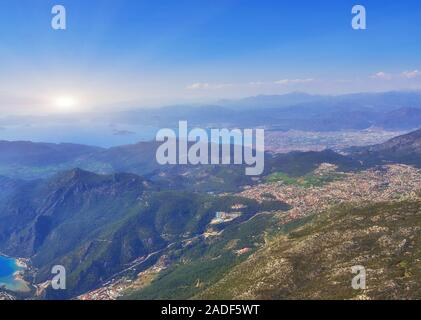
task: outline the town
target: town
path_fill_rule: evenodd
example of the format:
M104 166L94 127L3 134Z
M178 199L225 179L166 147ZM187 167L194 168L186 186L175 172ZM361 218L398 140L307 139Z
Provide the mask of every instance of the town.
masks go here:
M417 196L417 190L421 184L421 170L406 165L394 164L371 169L355 173L342 173L343 178L321 186L306 187L295 185L287 185L282 181L271 183L266 183L251 187L240 193L241 196L262 201L269 194L278 200L282 201L292 206L292 209L288 211L286 215L282 213L282 219L289 221L325 211L330 207L344 203L363 204L369 202L376 203L390 201L397 201ZM336 172L336 166L329 164L322 164L315 172L316 175L326 175Z
M337 171L337 166L327 163L323 163L313 172L314 176L340 175L340 179L322 185L310 186L288 184L283 181L269 182L247 187L237 195L262 202L269 197L289 204L292 208L287 211L276 213L280 226L309 216L318 214L342 204L351 204L359 206L369 203L391 202L418 198L420 195L418 190L421 185L421 170L407 165L397 164L381 166L363 171L345 173ZM154 266L138 274L136 279L127 278L123 275L115 277L101 287L78 297L82 300L114 300L120 298L128 290L148 286L159 273L167 269L170 263L164 254ZM229 213L223 212L215 212L215 217L211 222L208 228L202 236L204 238L212 238L217 240L221 233L212 229L213 226L228 222L241 216L242 205L236 205L231 208L234 212ZM235 254L240 255L248 253L251 248L245 248L235 251ZM186 245L194 239L186 239Z

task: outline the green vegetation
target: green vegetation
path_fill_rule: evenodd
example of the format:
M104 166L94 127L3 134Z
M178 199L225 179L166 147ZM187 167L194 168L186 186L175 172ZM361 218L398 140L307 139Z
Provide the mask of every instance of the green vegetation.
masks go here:
M220 281L195 296L200 299L358 299L362 298L377 299L421 299L421 271L419 264L421 257L421 202L415 200L393 203L384 203L359 207L344 205L322 214L303 226L290 232L287 237L280 235L274 238L262 249L228 272ZM362 265L367 269L367 290L354 290L351 286L351 280L356 275L351 273L351 266Z
M132 277L148 269L164 256L169 262L166 269L150 278L141 289L127 293L126 299L222 298L226 299L357 298L362 294L370 298L421 298L420 278L421 238L420 201L410 201L363 206L341 206L312 219L308 218L280 226L279 218L289 206L276 200L272 194L264 193L262 202L230 195L222 196L222 192L238 192L243 186L259 183L263 180L246 177L242 166L192 166L158 167L155 161L155 144L149 143L106 149L78 146L4 142L0 159L0 185L3 191L0 197L0 236L0 251L13 256L30 257L36 269L35 282L42 283L51 279L51 266L59 264L66 266L68 291L46 290L45 298L70 298L95 288L131 265L134 260L149 257L130 271ZM419 160L418 136L409 140L409 146L399 139L377 151L382 155L373 156L371 149L351 158L337 154L332 151L295 153L284 155L268 155L265 174L267 182L280 182L305 188L320 186L342 179L344 173L315 171L323 163L332 163L342 172L359 169L369 164L377 164L386 161ZM360 293L350 289L350 265L362 264L372 271L369 290ZM217 212L239 215L233 220L213 221ZM133 172L102 175L74 168L78 167L97 172ZM403 144L395 159L396 147ZM136 174L148 174L144 178Z
M314 175L316 174L308 174L304 176L300 177L291 177L286 174L282 172L277 172L270 175L266 178L266 181L271 183L276 182L281 182L287 185L294 185L306 188L313 187L319 187L329 183L343 179L344 174L333 172L326 174Z
M154 279L150 285L138 291L128 293L123 299L186 299L191 298L220 279L235 266L242 262L249 256L258 249L262 247L269 237L283 231L282 227L278 225L276 217L272 214L261 214L241 224L234 224L226 228L220 236L206 240L201 239L186 247L171 251L171 258L175 261L168 269L161 273ZM237 251L246 248L250 250L243 254L238 254Z
M47 290L47 298L68 298L90 290L123 269L137 258L157 253L157 259L171 245L171 250L180 246L186 239L198 237L205 232L217 212L242 213L236 219L213 226L216 232L247 221L258 213L264 211L271 212L284 210L288 208L283 202L268 200L262 203L249 199L233 196L221 196L185 191L160 190L160 185L133 174L99 175L79 169L73 169L59 174L49 179L30 182L16 182L8 178L1 179L2 183L8 187L10 196L7 201L0 201L0 219L7 219L8 224L0 224L0 251L16 256L31 257L34 265L38 270L35 282L40 283L51 279L51 265L62 265L66 267L68 279L66 292ZM178 256L177 251L172 251L173 255Z

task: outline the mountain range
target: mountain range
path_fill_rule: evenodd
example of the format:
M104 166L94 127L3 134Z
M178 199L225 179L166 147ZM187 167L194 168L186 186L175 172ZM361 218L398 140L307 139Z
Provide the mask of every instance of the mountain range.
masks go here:
M382 163L403 163L420 167L421 143L421 130L417 130L408 134L396 137L389 140L384 143L372 146L360 147L352 148L348 150L351 156L365 163L365 165L370 165Z
M245 289L230 282L239 272L244 275L255 274L256 278L250 279L244 284L258 289L255 283L269 281L270 277L260 280L259 274L249 270L253 266L267 270L265 264L272 249L264 246L275 244L273 259L281 261L295 245L300 248L311 239L311 228L302 235L295 233L288 235L293 239L286 243L279 236L308 223L306 219L292 222L282 226L275 222L291 206L268 195L263 201L242 197L239 193L266 181L267 177L280 172L291 177L307 176L325 163L333 164L339 171L352 173L392 163L412 165L421 169L421 129L378 145L347 150L344 155L328 150L317 152L294 152L287 154L267 154L264 176L259 179L244 178L244 172L240 166L180 166L159 168L153 163L157 143L149 142L107 149L67 144L58 145L26 142L0 142L0 164L2 168L0 206L0 251L10 256L31 258L32 272L26 276L28 281L38 285L37 299L72 298L100 287L122 274L129 277L146 271L155 265L163 265L164 271L153 284L125 293L127 298L162 298L223 297L242 296ZM65 265L68 273L68 289L64 292L40 288L51 279L52 265ZM293 294L309 297L318 297L302 290L302 279L290 274L297 282L279 292L268 288L243 296L257 298L266 297L281 298L294 288L301 288ZM351 222L345 218L336 224L328 224L332 234L348 227ZM405 208L391 204L385 206L388 217ZM408 206L416 219L418 203L408 202ZM256 252L259 262L246 260ZM297 255L295 259L298 270L302 266ZM228 283L232 290L226 290L223 283ZM226 216L221 224L219 215ZM201 286L199 281L205 281L207 285ZM289 243L290 249L282 247Z
M178 180L171 181L174 186L193 184L198 185L203 178L215 177L215 183L220 186L233 184L226 180L225 170L229 170L231 178L240 179L243 183L251 183L251 179L244 176L238 166L207 166L173 165L161 166L156 161L156 151L159 146L158 142L140 142L136 144L107 148L103 148L72 144L55 144L24 142L13 142L1 141L0 146L0 175L16 179L32 180L48 177L65 170L79 168L101 174L108 174L118 172L125 172L140 175L159 180L164 177L165 181L170 182L165 176L177 176ZM400 136L378 145L363 147L355 147L344 150L344 156L329 150L318 152L293 152L286 154L276 154L266 153L265 172L281 169L290 174L302 174L314 168L314 166L323 162L333 162L345 170L378 164L386 161L398 163L412 164L416 166L420 165L420 129L406 135ZM219 184L217 179L222 179ZM194 178L197 183L192 182Z
M60 264L66 266L69 278L69 287L66 294L71 296L93 288L137 258L165 249L169 244L180 245L181 241L202 234L207 226L218 211L230 211L232 205L243 204L243 219L258 212L263 204L235 197L218 197L185 191L160 191L160 187L151 182L136 175L123 173L108 175L99 175L79 169L75 169L57 174L50 179L25 182L1 203L0 226L0 251L9 255L24 257L30 257L34 266L39 269L34 281L38 283L49 280L51 265ZM53 298L55 292L51 291L48 296Z
M398 203L387 203L360 207L344 206L322 214L311 222L273 239L269 244L245 261L233 268L217 282L196 295L194 299L218 299L273 300L296 299L315 300L324 299L333 300L354 299L363 300L418 299L421 293L420 276L418 261L420 257L421 238L418 231L421 226L421 202L417 200ZM356 275L352 273L352 266L361 265L367 269L367 290L354 290L351 285L351 280Z
M356 131L396 131L400 134L420 128L421 120L421 95L419 91L407 92L365 93L335 96L317 95L298 93L283 95L258 96L235 100L221 100L205 104L187 104L157 107L143 107L131 105L124 106L101 113L91 112L63 114L53 114L46 116L34 116L28 115L0 117L0 129L4 140L27 140L45 142L70 142L76 144L101 146L106 148L152 140L160 128L177 128L180 121L188 121L189 128L252 128L261 127L280 134L295 130L322 133Z
M373 127L380 127L387 130L406 129L418 129L421 123L421 92L408 92L363 93L334 96L313 95L302 93L294 93L283 95L263 95L236 100L224 100L218 101L214 104L193 106L189 105L181 105L149 109L142 109L115 113L103 116L113 122L151 124L161 127L165 126L172 127L176 126L180 120L186 120L193 126L210 127L216 124L231 127L254 127L261 126L275 130L333 131L350 129L361 130Z

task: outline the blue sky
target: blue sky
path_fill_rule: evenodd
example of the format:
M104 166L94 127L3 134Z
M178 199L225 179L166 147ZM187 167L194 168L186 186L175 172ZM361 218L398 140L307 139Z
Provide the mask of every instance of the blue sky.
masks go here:
M221 98L234 98L260 94L279 94L295 91L336 94L351 92L421 89L421 25L421 3L417 0L391 1L278 0L274 1L264 0L69 0L0 0L0 109L11 112L53 112L56 101L65 98L73 100L79 109L122 108L135 105L157 105L186 102L212 101ZM363 4L367 10L367 30L357 32L351 28L351 7L356 4ZM51 8L57 4L64 5L67 11L67 30L59 31L51 29Z

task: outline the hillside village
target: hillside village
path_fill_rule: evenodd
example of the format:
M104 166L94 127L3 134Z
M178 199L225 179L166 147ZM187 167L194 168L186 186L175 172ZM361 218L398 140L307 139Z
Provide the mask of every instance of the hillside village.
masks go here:
M282 214L285 222L301 218L312 214L316 214L324 211L334 205L345 203L363 204L369 202L374 203L390 201L396 201L409 198L414 197L421 184L421 170L410 166L398 164L393 164L354 173L341 173L342 179L320 186L305 187L294 185L286 185L283 181L261 184L250 188L240 193L241 196L261 201L269 194L278 200L282 201L292 206L292 209L288 211L286 215ZM335 166L328 164L323 164L315 172L316 175L328 175L335 171Z

